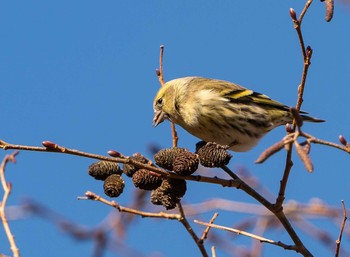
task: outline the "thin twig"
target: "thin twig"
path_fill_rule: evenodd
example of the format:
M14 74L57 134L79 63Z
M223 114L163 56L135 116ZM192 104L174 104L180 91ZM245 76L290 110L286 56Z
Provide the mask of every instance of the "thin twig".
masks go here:
M275 203L275 207L278 208L282 208L283 203L285 199L285 193L287 186L288 180L292 166L293 166L292 157L292 151L290 150L287 153L285 167L284 169L283 176L280 182L280 186L278 196ZM292 143L290 143L289 146L290 149L292 146Z
M309 139L308 137L308 142L316 144L319 144L335 148L339 149L350 154L350 147L343 146L335 143L319 139L314 137L310 137Z
M163 63L164 47L164 45L162 45L160 46L159 63L159 69L157 73L158 79L161 85L162 86L163 86L165 82L164 81Z
M305 5L299 17L299 22L302 23L304 16L306 13L311 4L312 4L312 0L308 0Z
M85 192L85 197L78 197L79 200L91 200L98 201L105 204L110 206L116 209L120 212L123 212L149 218L161 218L173 220L180 220L181 218L182 217L178 214L171 214L162 212L156 213L139 211L139 210L122 206L117 203L117 202L113 201L109 201L98 195L90 191Z
M242 235L258 240L263 243L267 243L282 247L283 248L287 250L297 250L297 248L296 247L292 245L288 245L283 243L279 241L278 242L273 240L262 237L254 234L237 229L231 228L225 226L215 225L217 224L212 224L196 220L193 221L198 224L211 227L235 233L239 235Z
M175 125L172 121L171 123L172 139L173 145L172 143L173 147L177 147L178 143L178 137Z
M0 204L0 215L5 232L6 235L9 241L11 251L13 252L13 256L15 257L19 257L20 255L19 248L18 248L14 239L14 236L11 231L5 212L5 207L9 196L11 192L11 184L7 183L5 177L5 168L6 164L10 161L14 163L15 163L15 156L20 152L16 151L9 155L6 155L3 160L0 167L0 178L1 182L4 192L3 200Z
M336 252L335 257L338 257L340 252L340 247L343 233L345 226L345 225L347 218L347 214L345 205L343 200L340 202L342 202L343 212L343 218L341 227L339 235L337 240L336 241Z
M350 153L350 145L346 143L345 145L341 145L331 142L325 140L319 139L315 137L314 136L300 130L294 135L296 141L296 139L300 136L303 137L307 139L306 141L309 143L319 144L335 148L343 151L347 153Z
M346 141L343 145L338 144L320 139L313 136L298 129L298 131L289 134L279 142L266 149L259 157L256 162L259 163L266 160L269 157L277 152L275 148L279 147L280 145L287 146L288 151L287 154L285 168L282 179L280 182L280 186L278 196L277 200L276 198L275 208L281 208L285 198L285 192L287 185L289 175L293 164L291 159L292 155L292 151L288 149L292 148L293 141L295 145L298 137L306 137L306 141L300 144L301 145L313 143L315 144L319 144L339 149L347 153L350 153L350 148ZM287 143L286 145L283 142Z
M301 49L303 55L303 59L306 60L306 50L304 41L301 29L301 27L304 16L306 13L312 2L312 0L308 0L305 5L299 17L299 19L296 18L295 11L292 9L290 9L291 14L293 23L294 23L294 27L297 33Z
M204 241L206 239L207 239L208 234L210 229L210 226L207 226L203 233L201 239L199 240ZM217 211L216 213L214 213L213 217L210 219L209 224L212 224L218 216L219 215Z
M302 103L303 103L303 97L306 81L307 76L309 68L311 64L312 51L311 47L308 46L305 51L306 54L304 59L304 63L302 75L301 82L298 88L298 97L296 107L297 110L300 111ZM293 125L294 129L296 125Z
M36 151L52 153L52 152L56 153L74 155L95 159L126 164L131 164L137 167L142 169L146 169L154 172L158 174L163 178L170 178L188 180L205 183L217 184L221 185L225 187L235 187L239 186L239 181L231 180L224 179L216 177L209 177L197 175L183 176L178 175L174 173L167 172L167 171L151 165L142 163L135 160L131 158L120 155L123 157L111 157L85 152L79 150L67 148L56 144L53 148L42 147L10 144L4 141L0 140L0 148L5 150L12 149L30 151Z
M212 246L211 249L212 257L216 257L216 255L215 246Z
M157 69L157 73L158 79L162 87L163 85L164 87L164 77L163 64L164 46L165 45L161 45L160 47L159 62L159 69ZM172 141L173 147L177 147L178 141L178 137L175 125L172 121L171 123Z
M271 211L274 211L273 204L270 202L255 190L238 177L238 175L237 175L233 172L226 166L222 166L221 168L231 177L238 183L237 189L243 190L245 192L259 202L264 206Z
M294 143L294 145L299 137L303 137L307 140L299 144L305 147L306 144L310 148L310 143L319 144L339 149L347 153L350 153L350 146L347 142L345 138L342 136L339 137L342 143L342 145L331 142L320 139L317 138L309 134L304 132L299 128L298 127L298 131L287 134L282 140L272 145L262 152L255 162L256 163L262 163L279 151L283 148L285 148L289 149L290 147L290 143ZM310 149L309 148L306 152L308 154Z
M311 4L313 0L308 0L303 9L298 20L296 17L295 11L292 9L290 9L290 13L294 24L294 27L297 33L301 49L303 56L303 60L304 64L303 69L302 76L300 84L298 88L298 96L296 108L299 112L303 101L303 97L306 79L308 73L308 69L310 65L310 60L312 55L312 51L309 47L306 49L301 29L301 25L303 18ZM293 145L291 141L288 146L288 147L284 171L282 179L280 182L280 186L278 196L275 205L277 209L281 209L285 198L285 193L291 169L293 165L292 158L292 151ZM296 126L296 122L294 120L292 127L292 131L295 131Z
M186 218L182 207L180 203L177 205L179 209L180 214L171 214L162 212L156 213L140 211L139 210L121 206L117 202L113 201L109 201L98 195L90 191L85 192L85 197L78 197L79 200L92 200L101 202L112 207L116 209L120 212L125 212L131 214L137 215L145 218L161 218L173 220L177 220L182 223L188 232L192 237L196 243L204 257L208 257L208 255L203 245L203 244L194 232L192 228L188 222Z
M261 216L263 217L260 217L256 220L255 225L253 232L253 234L258 234L263 235L267 229L268 229L271 224L269 222L269 218L265 216ZM251 248L251 256L262 256L262 244L258 241L254 240L252 243Z
M190 225L186 218L184 211L182 207L181 202L178 202L177 205L180 213L181 219L179 220L183 225L191 236L195 242L199 249L203 257L209 257L208 253L207 253L205 248L203 244L203 240L200 239L195 233L193 229Z

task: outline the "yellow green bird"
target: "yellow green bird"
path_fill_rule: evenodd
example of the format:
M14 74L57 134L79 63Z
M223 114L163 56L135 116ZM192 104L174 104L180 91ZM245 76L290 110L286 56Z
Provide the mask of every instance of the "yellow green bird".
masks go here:
M289 107L271 99L266 95L252 91L241 86L233 83L221 80L198 77L184 77L172 80L164 84L156 94L153 105L155 114L154 113L153 126L158 125L167 119L177 124L196 137L207 142L214 142L221 145L228 145L232 151L241 152L247 151L257 144L258 142L266 133L279 126L287 123L291 123L293 119ZM324 120L319 119L305 115L306 113L302 112L301 116L304 121L315 122L323 122Z

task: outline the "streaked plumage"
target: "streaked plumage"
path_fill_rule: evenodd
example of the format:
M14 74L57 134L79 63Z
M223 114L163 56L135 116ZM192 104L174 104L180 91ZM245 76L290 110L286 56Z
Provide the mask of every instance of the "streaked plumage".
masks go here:
M193 135L207 142L215 142L222 145L229 145L231 150L239 152L242 151L247 151L251 148L268 132L276 127L292 121L289 107L271 99L265 95L253 91L233 83L220 80L197 77L185 77L172 80L164 84L158 92L154 100L154 109L155 113L153 124L155 126L168 119L177 124ZM324 121L305 115L305 113L301 115L304 121L319 122Z

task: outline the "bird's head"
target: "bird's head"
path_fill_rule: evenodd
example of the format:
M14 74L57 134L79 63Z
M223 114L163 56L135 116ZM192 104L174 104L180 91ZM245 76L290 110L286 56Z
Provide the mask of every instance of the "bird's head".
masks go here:
M153 126L156 127L166 119L171 120L174 115L175 115L175 104L176 94L175 96L176 91L174 86L171 82L171 81L164 84L157 93L154 100L153 104L154 112Z

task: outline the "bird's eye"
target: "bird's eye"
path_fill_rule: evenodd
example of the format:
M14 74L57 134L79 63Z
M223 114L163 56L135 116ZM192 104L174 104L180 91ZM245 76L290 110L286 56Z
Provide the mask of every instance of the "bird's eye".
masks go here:
M162 98L160 98L157 100L157 104L160 105L161 105L163 101Z

